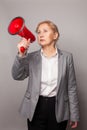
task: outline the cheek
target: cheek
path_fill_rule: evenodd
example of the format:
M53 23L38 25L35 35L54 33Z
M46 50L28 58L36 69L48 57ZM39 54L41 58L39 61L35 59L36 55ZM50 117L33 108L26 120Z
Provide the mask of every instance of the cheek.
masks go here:
M54 39L54 35L52 34L50 34L49 37L50 39Z
M39 45L40 43L40 39L37 35L37 41Z
M37 41L39 41L39 36L37 36Z

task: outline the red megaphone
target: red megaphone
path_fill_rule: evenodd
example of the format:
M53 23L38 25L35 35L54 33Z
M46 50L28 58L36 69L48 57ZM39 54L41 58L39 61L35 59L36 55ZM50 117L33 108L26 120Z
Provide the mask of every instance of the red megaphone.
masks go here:
M16 34L21 36L22 37L26 38L28 40L29 38L31 43L35 41L36 39L34 35L33 35L31 31L26 28L24 19L21 17L16 17L13 19L12 20L9 25L8 28L8 32L12 35L16 35ZM21 52L25 52L23 51L27 50L23 47L20 48Z

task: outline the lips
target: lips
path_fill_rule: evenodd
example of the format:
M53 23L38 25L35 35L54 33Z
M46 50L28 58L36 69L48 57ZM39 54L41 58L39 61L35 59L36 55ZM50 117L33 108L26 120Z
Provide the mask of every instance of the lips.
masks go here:
M44 39L40 39L41 42L46 41Z

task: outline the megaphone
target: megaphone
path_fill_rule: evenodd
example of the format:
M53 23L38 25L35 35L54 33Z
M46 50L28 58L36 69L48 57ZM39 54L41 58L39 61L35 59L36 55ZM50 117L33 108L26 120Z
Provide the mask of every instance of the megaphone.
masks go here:
M14 17L16 18L12 19L8 27L8 32L12 35L18 35L27 39L28 40L29 38L31 43L35 41L37 39L35 37L30 30L29 31L25 25L25 20L21 17ZM20 48L21 52L23 52L27 49L26 48L22 47Z

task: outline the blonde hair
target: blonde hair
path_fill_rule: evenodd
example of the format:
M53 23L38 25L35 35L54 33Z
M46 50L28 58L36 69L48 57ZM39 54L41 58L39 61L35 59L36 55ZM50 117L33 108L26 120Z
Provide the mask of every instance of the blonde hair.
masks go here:
M41 22L37 25L36 29L36 33L37 33L40 25L43 24L47 24L54 32L55 33L59 34L58 35L57 40L56 38L56 42L58 40L60 35L59 32L58 28L52 21L46 20Z

